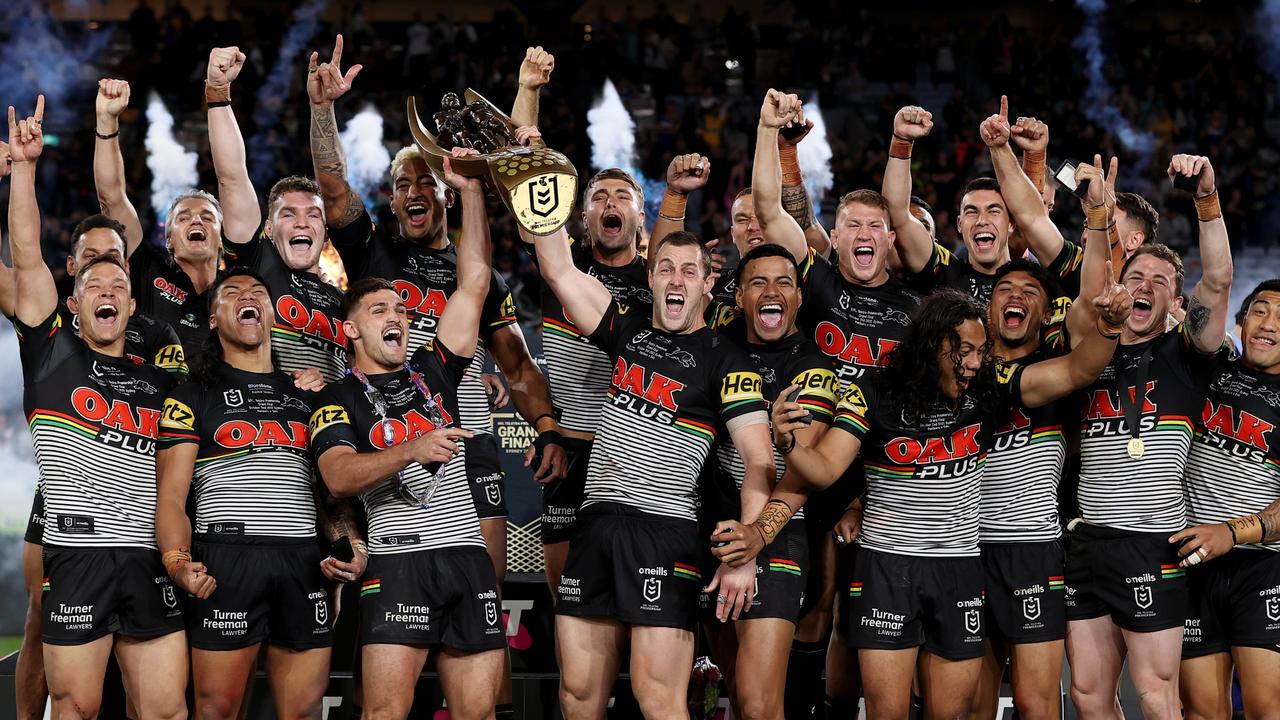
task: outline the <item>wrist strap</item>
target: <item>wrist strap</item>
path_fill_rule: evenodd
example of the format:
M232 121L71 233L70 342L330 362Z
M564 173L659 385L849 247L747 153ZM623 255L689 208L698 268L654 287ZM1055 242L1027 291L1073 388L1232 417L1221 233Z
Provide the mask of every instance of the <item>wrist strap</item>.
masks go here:
M231 98L230 93L230 84L211 84L206 80L204 90L204 96L206 103L210 103L210 107L214 107L213 103L224 103L229 104Z
M779 155L782 174L782 185L794 186L803 184L803 179L798 162L797 146L783 141L779 134Z
M682 222L685 218L687 203L688 199L686 195L667 187L664 192L659 211L659 215L664 219L675 222Z
M788 455L795 449L797 440L796 439L794 432L791 435L791 442L785 449L780 446L777 449L781 455Z
M892 137L889 150L889 157L897 159L911 159L913 145L913 141L903 138L895 133Z
M1213 192L1207 196L1201 197L1196 197L1194 201L1198 218L1200 222L1208 222L1223 218L1216 187Z
M1090 205L1086 205L1086 228L1093 230L1106 230L1111 220L1110 213L1105 203L1096 206Z
M95 135L98 139L105 140L109 140L115 138L119 136L119 131L118 129L114 132L107 134L100 133L95 130Z
M1232 534L1237 544L1258 543L1262 541L1263 535L1263 526L1258 515L1247 515L1227 521L1228 527L1232 530Z
M1103 317L1099 316L1097 323L1097 330L1104 338L1111 339L1116 339L1120 337L1123 327L1112 324Z
M1045 176L1045 172L1047 157L1047 151L1027 151L1023 157L1023 170L1036 188L1043 193L1046 180Z

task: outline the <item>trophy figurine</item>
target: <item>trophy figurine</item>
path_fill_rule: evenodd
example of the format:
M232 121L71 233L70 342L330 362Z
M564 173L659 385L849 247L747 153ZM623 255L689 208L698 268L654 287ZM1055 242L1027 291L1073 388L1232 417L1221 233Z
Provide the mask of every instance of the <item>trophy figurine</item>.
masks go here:
M515 123L475 90L467 89L464 95L466 103L453 92L443 96L440 111L431 116L437 132L433 135L422 122L413 97L408 98L407 106L410 131L430 167L438 174L443 173L443 159L448 156L454 171L464 176L484 178L509 208L522 228L535 235L546 235L556 231L568 220L574 204L577 184L577 171L563 154L545 147L541 140L535 140L527 147L518 144L515 138ZM455 146L478 150L479 155L453 158L450 152Z

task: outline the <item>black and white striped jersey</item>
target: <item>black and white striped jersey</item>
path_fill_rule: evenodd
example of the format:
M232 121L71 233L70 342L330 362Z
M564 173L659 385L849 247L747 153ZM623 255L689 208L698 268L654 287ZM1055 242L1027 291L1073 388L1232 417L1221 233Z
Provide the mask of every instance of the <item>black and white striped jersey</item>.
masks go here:
M386 429L361 381L353 374L319 392L310 421L312 452L317 459L336 446L344 445L362 453L374 453L422 436L439 427L458 426L457 388L472 358L456 356L439 341L431 349L419 348L409 363L420 375L431 397L429 401L416 386L406 369L367 376L387 405L387 422L391 429L391 443L387 443ZM371 554L392 554L461 546L484 546L475 507L467 481L464 447L442 469L436 465L409 464L402 472L404 491L397 491L397 476L391 476L361 495L368 519L368 542ZM423 508L416 500L424 497L427 507ZM435 490L425 498L434 483Z
M589 338L614 358L611 382L590 458L583 507L604 502L623 504L648 514L697 521L699 475L716 439L741 427L768 421L759 373L735 345L705 327L687 334L671 334L652 327L649 307L630 309L614 300Z
M609 354L595 345L577 328L550 287L543 283L541 294L543 318L543 352L551 398L554 406L560 414L559 423L562 428L580 433L595 433L609 388L614 363ZM571 250L574 262L578 269L598 279L616 301L632 308L633 312L648 316L652 300L644 260L638 256L625 266L615 267L601 263L587 250L574 241Z
M1185 333L1185 325L1151 340L1118 347L1110 364L1086 391L1081 409L1081 466L1079 484L1079 503L1083 518L1093 524L1134 532L1175 532L1186 527L1186 511L1183 478L1193 431L1193 419L1201 414L1214 356L1199 352ZM1143 355L1149 354L1145 399L1139 411L1139 435L1144 449L1140 458L1131 458L1127 450L1131 437L1121 396L1134 403Z
M863 524L858 542L863 546L883 552L917 556L978 556L980 489L992 424L971 397L963 395L957 408L936 402L922 417L909 417L879 384L884 375L876 373L850 385L841 396L832 430L844 430L860 440L868 488Z
M203 535L266 538L314 538L317 529L308 429L314 394L297 389L291 376L283 372L259 373L240 370L222 362L214 371L212 383L196 378L175 388L165 401L159 438L162 449L192 442L198 446L190 493L195 505L194 533Z
M16 321L24 379L24 408L30 425L45 505L44 545L54 547L156 547L154 525L156 498L155 450L163 400L175 378L169 373L152 365L138 365L123 357L112 357L92 351L70 328L57 310L34 328Z
M1280 498L1280 387L1280 376L1256 371L1245 366L1241 360L1218 359L1202 412L1198 415L1186 471L1186 485L1189 523L1194 524L1216 523L1259 512ZM1279 542L1251 546L1280 551Z
M292 270L285 263L264 229L260 228L249 243L241 244L224 241L228 267L243 266L256 272L266 280L274 307L275 321L271 329L273 361L276 369L286 372L300 371L312 368L319 370L327 382L335 382L345 374L347 361L346 348L347 339L342 328L342 292L313 273Z
M439 319L457 286L457 256L453 244L437 249L414 243L376 227L365 212L344 229L330 228L330 237L338 251L351 281L367 277L383 278L393 282L408 308L410 350L425 347L434 339ZM514 301L504 279L494 270L481 316L480 341L464 380L457 390L462 428L484 432L493 432L492 418L489 399L481 378L487 359L485 340L498 330L516 323Z

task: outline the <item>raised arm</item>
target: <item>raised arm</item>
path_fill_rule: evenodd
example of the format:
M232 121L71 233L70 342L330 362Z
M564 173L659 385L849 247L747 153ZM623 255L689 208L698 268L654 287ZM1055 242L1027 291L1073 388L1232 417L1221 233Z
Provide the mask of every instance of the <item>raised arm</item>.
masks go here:
M831 247L830 238L816 216L808 190L804 183L803 177L798 158L798 146L813 128L815 123L804 118L802 109L799 116L802 133L790 139L778 133L778 146L782 176L782 204L784 209L796 222L803 231L807 245L818 255L826 257Z
M933 255L934 244L927 228L910 213L910 199L912 194L911 153L914 141L926 136L931 132L933 126L931 113L917 106L907 106L898 111L894 119L893 134L881 193L888 203L891 223L896 235L899 255L907 272L917 273L925 269Z
M1043 196L1031 178L1025 174L1010 143L1011 139L1029 155L1036 154L1043 158L1048 145L1048 130L1046 125L1032 118L1019 118L1017 126L1011 128L1008 119L1008 97L1001 95L1000 111L982 122L979 133L988 147L1002 196L1017 227L1042 265L1048 266L1057 258L1064 245L1063 237L1050 218L1044 205ZM1041 160L1041 174L1044 168Z
M539 46L527 49L519 70L517 95L510 116L517 126L538 125L540 90L547 84L554 69L554 56Z
M333 103L350 89L355 78L362 69L361 64L354 65L343 75L340 64L344 40L339 34L335 40L334 49L329 62L318 64L318 53L312 52L309 61L307 89L311 109L310 144L314 173L321 190L327 224L334 228L345 228L365 211L362 198L348 183L346 160L340 141Z
M96 122L93 166L95 187L101 209L103 213L123 224L125 228L126 253L130 255L143 241L143 229L136 209L128 197L124 165L119 136L119 116L128 105L130 97L130 86L128 81L104 78L99 80L97 97L95 102Z
M1199 244L1202 267L1202 276L1191 293L1186 315L1187 330L1194 343L1202 352L1213 352L1219 349L1225 340L1226 326L1229 315L1229 297L1233 275L1233 266L1227 230L1219 204L1214 171L1208 157L1180 154L1172 158L1167 172L1172 179L1177 173L1192 179L1199 174L1199 182L1195 192L1195 202L1199 224Z
M1118 158L1112 157L1107 174L1103 175L1101 155L1095 155L1093 164L1080 163L1076 170L1076 182L1089 182L1087 195L1082 202L1086 216L1086 241L1080 276L1080 292L1067 313L1066 322L1072 345L1077 345L1094 325L1098 317L1098 308L1094 303L1082 301L1102 294L1115 280L1114 276L1108 277L1103 270L1108 267L1113 267L1110 234L1114 229L1115 185L1118 174Z
M0 260L0 312L6 317L13 318L15 313L16 293L15 278L13 269ZM0 181L10 174L12 168L8 143L0 139ZM3 233L0 231L0 247L3 247Z
M57 308L58 296L52 273L44 261L40 242L41 222L35 187L36 163L43 149L44 141L41 127L44 113L44 95L39 95L33 116L18 121L14 106L8 107L9 146L12 168L9 213L10 240L14 266L16 293L15 316L27 326L37 326L48 318Z
M454 173L447 157L444 164L444 181L459 194L462 211L462 223L457 249L457 288L451 296L441 317L436 336L454 354L465 357L474 355L477 344L481 317L492 274L491 261L491 243L486 211L483 186L479 178L467 178ZM462 149L456 149L454 154L462 154Z
M1023 404L1029 407L1039 407L1086 387L1095 381L1112 359L1122 327L1132 308L1133 299L1124 286L1110 282L1112 264L1108 260L1101 272L1105 272L1108 281L1102 294L1091 300L1097 311L1097 320L1089 330L1083 333L1079 343L1068 354L1026 366L1021 376L1019 391Z
M801 104L797 96L782 93L770 88L761 107L751 181L752 195L756 216L767 241L785 248L798 263L805 261L808 249L804 231L794 218L785 211L783 203L783 174L779 158L780 129L786 126L798 116Z
M218 197L224 213L223 231L228 241L239 244L250 243L262 222L262 211L248 172L244 140L229 102L231 85L243 67L246 57L237 47L215 48L210 52L205 85L205 96L208 103L208 129L211 153L218 184Z
M711 166L711 159L696 153L675 156L669 164L666 177L667 183L651 236L651 248L656 246L657 242L674 232L679 232L685 229L686 209L689 195L705 186L710 176Z

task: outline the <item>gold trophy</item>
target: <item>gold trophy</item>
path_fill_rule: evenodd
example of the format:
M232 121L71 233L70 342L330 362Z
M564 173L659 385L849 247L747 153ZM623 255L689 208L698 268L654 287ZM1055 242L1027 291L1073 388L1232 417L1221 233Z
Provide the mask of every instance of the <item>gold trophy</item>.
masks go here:
M415 99L411 96L407 102L410 131L430 167L439 175L443 173L443 158L449 157L454 171L464 176L485 178L509 208L522 229L536 235L548 235L562 227L568 219L575 203L578 172L565 155L549 148L538 138L527 146L520 145L515 138L516 125L510 118L477 92L468 88L464 94L466 105L452 92L443 97L441 110L432 117L438 133L429 132L417 112ZM468 147L479 151L479 155L453 158L450 151L453 147Z

